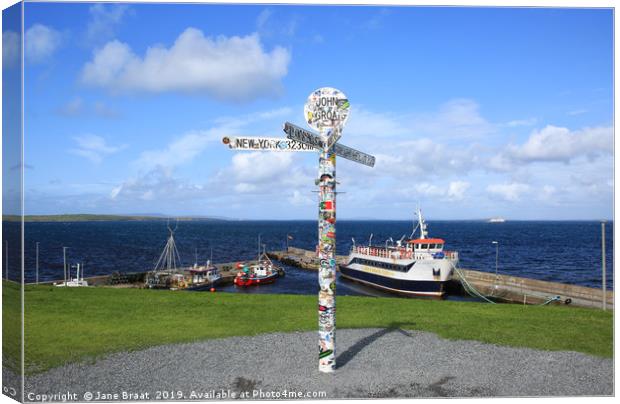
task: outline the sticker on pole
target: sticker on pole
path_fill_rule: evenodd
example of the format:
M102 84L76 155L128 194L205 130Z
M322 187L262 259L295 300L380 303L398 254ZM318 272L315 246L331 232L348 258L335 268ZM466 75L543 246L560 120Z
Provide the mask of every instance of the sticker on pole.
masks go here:
M344 126L348 118L350 109L350 105L346 95L339 90L329 87L323 87L310 94L304 107L304 113L305 119L309 126L322 134L328 130L339 130Z

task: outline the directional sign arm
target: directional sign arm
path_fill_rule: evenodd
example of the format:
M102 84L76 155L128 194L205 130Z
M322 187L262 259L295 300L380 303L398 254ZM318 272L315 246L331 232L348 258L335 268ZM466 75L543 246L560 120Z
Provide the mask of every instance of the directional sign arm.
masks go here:
M289 139L295 140L320 150L324 147L323 141L319 135L299 127L286 121L283 129ZM375 165L375 157L344 145L337 143L334 146L335 152L337 156L372 167Z
M301 142L295 140L283 138L270 138L254 137L240 136L236 137L230 136L225 136L222 140L223 143L233 150L249 150L247 151L256 150L268 151L287 152L313 152L316 150L313 147Z
M375 157L344 145L337 143L335 145L335 152L337 156L372 167L374 167L375 161Z
M324 142L321 136L317 134L304 129L289 122L285 122L283 129L286 134L288 139L295 140L311 146L315 148L320 150L324 148Z

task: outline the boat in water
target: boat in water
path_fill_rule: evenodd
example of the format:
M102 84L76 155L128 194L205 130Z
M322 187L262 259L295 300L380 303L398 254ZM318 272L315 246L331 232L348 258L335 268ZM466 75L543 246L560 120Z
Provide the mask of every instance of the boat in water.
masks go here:
M196 260L193 266L188 268L182 266L180 256L176 244L174 236L176 229L172 229L168 224L169 236L167 242L153 270L146 275L145 286L152 289L168 289L173 290L194 289L201 289L207 287L213 288L221 279L221 275L216 267L212 263L212 249L211 252L211 258L203 265L198 265L198 254L196 249Z
M491 218L486 222L491 223L504 223L506 220L504 218L500 217L495 217Z
M243 263L237 263L237 268L238 272L233 281L236 286L247 287L274 283L280 276L281 269L274 264L264 251L260 255L260 235L259 238L259 253L258 258L255 263L251 264Z
M152 271L146 274L145 286L151 289L169 289L173 290L186 288L187 284L186 280L180 268L181 263L179 254L174 237L177 226L173 230L168 223L169 236L167 242Z
M83 264L78 263L75 267L76 269L76 278L71 279L65 282L59 282L54 284L55 286L62 287L87 287L88 283L83 277ZM74 266L69 267L69 277L71 277L71 270Z
M457 252L444 250L445 241L440 238L429 238L426 224L422 216L421 209L417 209L418 222L409 239L403 238L390 246L387 241L385 246L372 246L370 242L368 246L354 245L345 263L339 266L341 276L346 279L357 281L376 288L395 293L410 296L419 296L442 297L444 293L445 283L450 280L459 260ZM413 238L418 227L420 232L419 238Z
M211 252L211 257L204 266L198 266L197 253L196 251L196 260L193 266L189 270L189 279L187 279L187 289L201 289L205 287L215 287L222 277L217 268L212 263L212 249Z
M273 283L276 281L279 276L279 270L269 261L264 260L252 265L247 265L240 262L237 267L239 271L234 279L234 284L243 287L261 285Z

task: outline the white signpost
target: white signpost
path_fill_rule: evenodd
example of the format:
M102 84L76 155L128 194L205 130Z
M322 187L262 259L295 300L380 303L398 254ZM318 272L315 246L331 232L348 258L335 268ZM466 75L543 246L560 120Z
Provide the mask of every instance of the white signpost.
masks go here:
M335 371L335 307L336 285L336 170L336 155L372 167L375 163L375 157L343 145L336 142L341 138L343 128L349 116L350 106L348 99L341 91L326 86L313 92L308 98L304 108L304 118L308 125L320 133L316 134L286 121L282 130L287 134L287 139L239 137L223 137L223 143L233 150L300 151L319 151L319 171L316 183L319 188L318 245L317 253L319 261L318 279L319 283L318 309L319 331L319 371L328 373Z

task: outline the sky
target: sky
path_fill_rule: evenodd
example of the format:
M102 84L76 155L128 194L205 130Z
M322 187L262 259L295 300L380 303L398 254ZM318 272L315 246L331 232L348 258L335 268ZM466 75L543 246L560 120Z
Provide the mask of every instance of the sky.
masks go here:
M500 216L510 220L610 219L613 214L613 12L609 9L244 5L172 4L25 3L24 26L24 185L26 214L84 213L198 215L248 219L316 219L318 205L314 182L318 167L318 154L232 151L222 144L221 137L234 135L284 137L282 126L285 120L304 127L303 106L310 92L328 85L344 91L352 108L340 142L377 157L373 169L339 158L337 165L339 219L411 219L418 204L429 219L476 219ZM3 75L20 67L15 61L16 36L5 22L3 30Z

